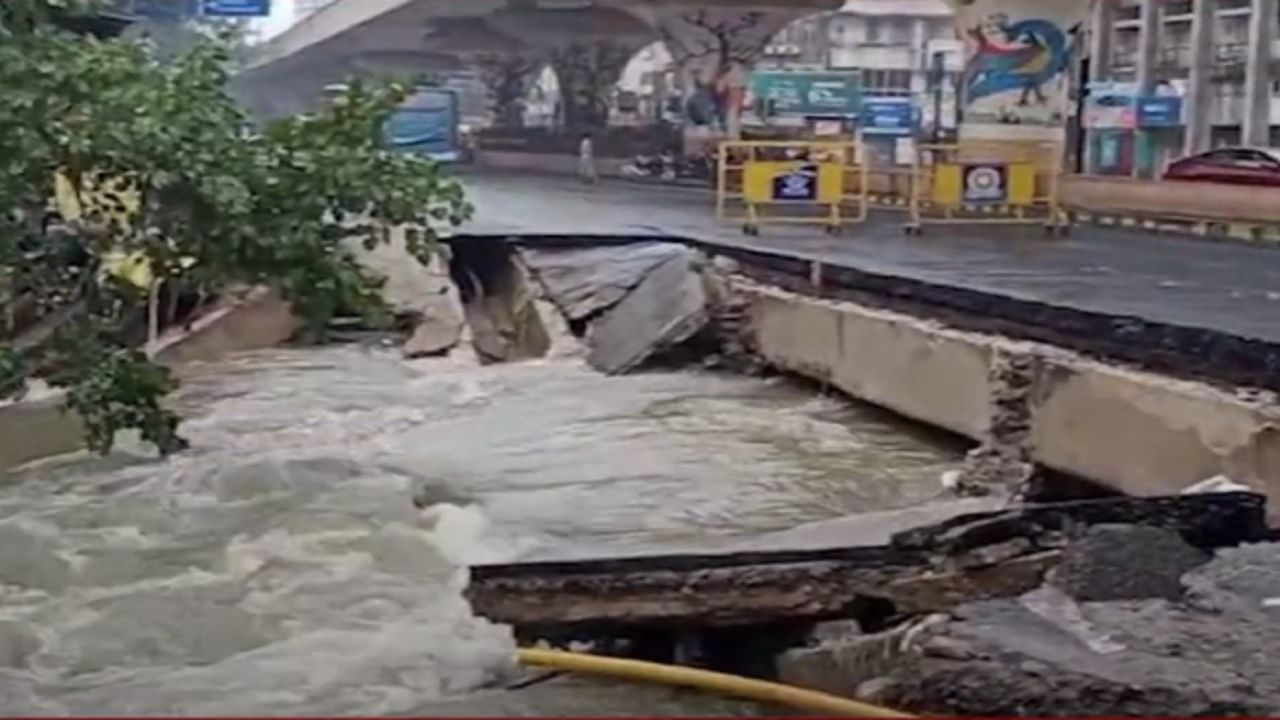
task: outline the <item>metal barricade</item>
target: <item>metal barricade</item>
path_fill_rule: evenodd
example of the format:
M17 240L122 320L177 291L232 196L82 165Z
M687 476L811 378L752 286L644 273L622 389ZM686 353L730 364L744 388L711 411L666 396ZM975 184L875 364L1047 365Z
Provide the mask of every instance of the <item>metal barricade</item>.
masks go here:
M925 224L1012 224L1041 225L1049 234L1065 234L1070 226L1060 204L1060 182L1063 147L1059 142L986 141L955 144L924 144L917 146L913 164L909 211L910 217L905 229L908 234L922 234Z
M830 234L838 234L845 225L865 221L867 214L867 171L861 146L858 142L779 141L728 142L719 145L716 210L719 220L740 222L744 234L757 235L762 224L821 224ZM740 212L735 213L732 206L740 206Z

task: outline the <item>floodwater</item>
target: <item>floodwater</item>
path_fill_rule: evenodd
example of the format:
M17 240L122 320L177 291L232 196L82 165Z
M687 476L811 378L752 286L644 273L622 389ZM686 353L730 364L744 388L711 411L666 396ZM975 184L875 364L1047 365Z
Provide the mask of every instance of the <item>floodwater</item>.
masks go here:
M694 372L656 372L609 378L588 370L569 348L541 361L479 368L463 351L454 358L404 362L391 350L354 346L258 353L188 370L179 400L193 450L163 462L127 445L108 458L69 457L14 472L0 491L0 714L578 714L752 714L756 707L669 690L570 681L510 692L512 642L509 630L474 617L461 597L466 564L538 557L718 548L850 514L917 504L938 495L938 475L958 461L957 450L911 435L862 410L791 383ZM424 512L412 507L415 492L435 504Z

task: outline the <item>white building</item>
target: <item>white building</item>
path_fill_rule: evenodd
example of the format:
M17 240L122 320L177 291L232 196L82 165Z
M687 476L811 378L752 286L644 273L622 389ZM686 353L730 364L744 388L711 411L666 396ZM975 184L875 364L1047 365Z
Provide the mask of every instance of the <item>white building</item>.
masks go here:
M864 92L873 95L919 96L927 90L930 67L935 54L942 53L945 71L953 76L962 68L962 46L955 33L950 7L945 0L849 0L841 10L800 20L783 30L767 47L759 69L774 69L838 71L861 71Z
M1098 0L1090 27L1089 76L1092 82L1132 82L1140 96L1158 94L1161 87L1175 88L1183 97L1182 126L1161 131L1136 131L1137 155L1148 156L1135 162L1135 173L1157 172L1168 158L1225 144L1271 145L1280 139L1280 85L1280 17L1277 0Z

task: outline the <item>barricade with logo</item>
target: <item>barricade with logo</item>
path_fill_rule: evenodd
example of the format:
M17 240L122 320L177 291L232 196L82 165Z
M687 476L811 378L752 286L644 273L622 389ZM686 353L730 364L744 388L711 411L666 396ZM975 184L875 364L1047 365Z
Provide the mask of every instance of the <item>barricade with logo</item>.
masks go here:
M860 142L762 141L758 142L725 142L720 145L717 184L717 218L741 223L743 233L755 235L762 224L822 224L828 233L836 234L847 224L865 221L867 213L867 174Z
M907 233L921 234L925 224L1019 224L1042 225L1046 232L1054 234L1066 233L1068 222L1059 202L1059 182L1061 171L1062 145L1057 142L991 142L953 144L926 144L918 146L913 165Z

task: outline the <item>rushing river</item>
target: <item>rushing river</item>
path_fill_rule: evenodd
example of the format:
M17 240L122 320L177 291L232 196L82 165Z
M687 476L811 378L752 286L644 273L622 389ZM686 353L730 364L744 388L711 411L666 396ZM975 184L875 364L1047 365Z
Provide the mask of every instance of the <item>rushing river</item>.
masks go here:
M656 372L609 378L590 371L569 351L538 362L480 367L465 357L405 362L390 350L345 346L254 354L187 370L179 401L193 450L163 462L127 445L108 458L71 457L15 471L0 491L0 712L7 714L326 714L751 713L748 706L659 689L619 688L576 681L507 692L512 644L508 630L472 616L460 593L467 563L556 556L722 547L849 514L916 504L938 495L938 475L957 461L956 450L916 437L865 411L789 383L692 372ZM413 508L414 492L436 504L425 512Z

